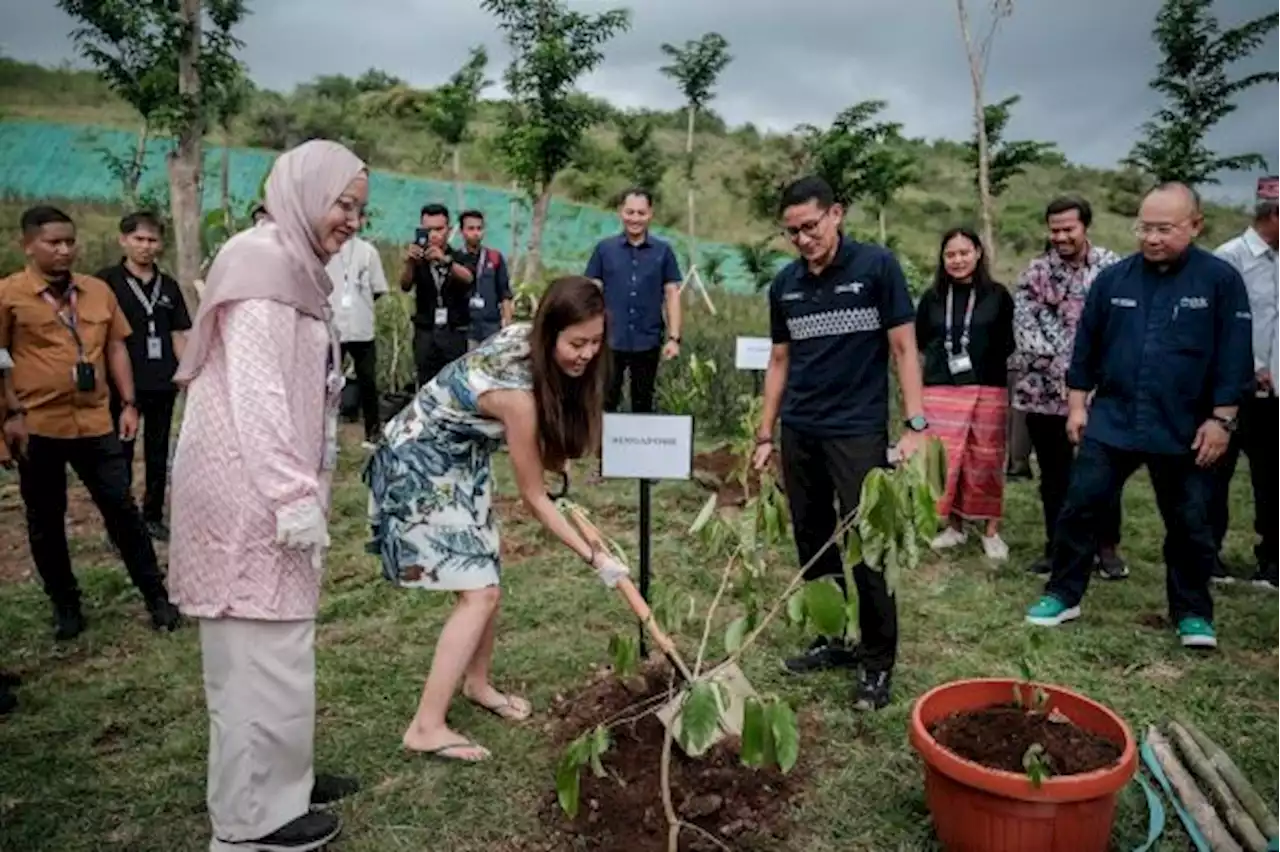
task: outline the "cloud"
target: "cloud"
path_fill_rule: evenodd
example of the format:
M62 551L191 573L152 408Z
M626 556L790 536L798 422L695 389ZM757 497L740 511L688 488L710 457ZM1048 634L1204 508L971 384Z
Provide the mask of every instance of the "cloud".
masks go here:
M606 63L582 82L586 90L624 107L677 108L682 100L672 81L661 74L661 42L679 43L715 29L729 40L734 60L721 77L713 107L730 122L783 130L804 122L823 124L846 105L872 98L887 100L887 117L902 123L909 136L967 138L972 126L970 82L953 0L645 0L631 3L632 28L608 45ZM998 34L988 72L988 101L1020 93L1009 137L1055 141L1072 161L1095 166L1112 166L1129 151L1140 126L1159 105L1159 96L1147 87L1159 59L1150 35L1159 0L1023 0ZM423 86L438 84L460 65L471 45L486 44L494 61L491 76L498 80L508 55L492 19L472 0L259 0L241 30L246 62L259 85L284 89L322 73L356 74L373 65ZM9 56L49 63L72 59L68 20L57 10L29 0L0 0L7 30L0 47ZM1244 94L1237 111L1215 128L1210 142L1223 153L1258 151L1277 169L1277 89L1273 84ZM1218 0L1214 9L1225 26L1275 10L1269 0ZM1207 194L1241 199L1250 193L1254 175L1223 175L1223 186ZM1275 33L1238 71L1277 69ZM573 7L592 12L628 4L603 0L574 0ZM979 30L985 3L969 0Z

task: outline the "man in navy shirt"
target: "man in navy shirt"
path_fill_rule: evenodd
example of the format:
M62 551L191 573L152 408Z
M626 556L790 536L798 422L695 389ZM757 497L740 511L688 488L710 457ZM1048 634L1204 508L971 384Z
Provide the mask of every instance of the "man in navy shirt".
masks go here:
M774 423L781 416L781 466L801 564L813 563L805 575L809 581L831 576L843 589L845 580L839 548L825 546L837 527L836 499L840 505L840 517L848 517L858 506L863 481L871 469L888 466L889 360L893 355L903 393L907 428L898 445L904 456L917 451L927 427L923 412L921 371L914 330L915 313L902 269L893 254L882 247L857 243L841 234L843 212L830 187L821 177L806 177L786 188L779 204L785 232L801 256L777 274L769 290L772 348L765 380L763 414L753 463L760 470L768 464L776 441ZM852 571L858 594L861 651L848 648L839 637L821 637L803 654L785 662L786 669L796 674L837 667L855 668L861 658L854 703L860 709L878 709L888 704L897 644L897 611L883 574L860 563Z
M1228 263L1191 244L1204 225L1198 196L1184 184L1172 183L1153 189L1143 201L1135 229L1141 251L1100 272L1089 292L1077 331L1066 384L1069 390L1068 437L1080 446L1052 545L1052 572L1042 598L1027 611L1027 622L1052 627L1079 616L1097 544L1100 514L1140 465L1147 465L1166 531L1164 544L1169 612L1184 647L1216 648L1210 580L1217 556L1209 510L1216 463L1228 447L1239 405L1252 382L1251 317L1243 279Z
M620 211L624 233L606 238L596 245L584 273L602 286L609 315L613 367L605 401L605 410L616 411L621 401L624 375L629 376L631 411L638 413L654 412L654 389L660 360L676 358L680 353L681 311L680 294L681 276L676 257L669 243L650 234L649 227L653 214L651 193L638 187L624 193ZM666 339L664 343L664 305Z

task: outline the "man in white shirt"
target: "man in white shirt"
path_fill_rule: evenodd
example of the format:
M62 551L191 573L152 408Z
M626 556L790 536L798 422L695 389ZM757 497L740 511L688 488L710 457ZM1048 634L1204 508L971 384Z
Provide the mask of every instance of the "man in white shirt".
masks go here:
M1248 455L1254 498L1255 530L1260 540L1255 547L1257 566L1252 582L1277 589L1277 523L1278 468L1277 433L1280 429L1280 402L1275 384L1280 373L1280 348L1277 341L1278 297L1277 246L1280 241L1280 224L1276 175L1258 179L1254 222L1243 234L1218 247L1216 254L1237 269L1245 283L1252 316L1252 342L1255 376L1255 393L1241 402L1238 430L1220 464L1220 476L1211 513L1219 550L1229 523L1229 487L1240 451ZM1231 581L1220 561L1214 580Z
M350 355L353 363L365 430L365 446L368 450L378 441L381 426L376 378L377 355L376 351L374 303L388 292L388 284L380 257L375 246L358 236L353 236L329 262L327 269L334 286L330 299L336 325L340 338L343 357ZM367 222L362 217L361 228Z

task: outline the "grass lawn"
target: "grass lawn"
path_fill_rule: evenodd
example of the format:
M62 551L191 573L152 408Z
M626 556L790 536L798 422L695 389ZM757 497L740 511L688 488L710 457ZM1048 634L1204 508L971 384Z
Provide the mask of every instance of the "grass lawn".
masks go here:
M23 674L19 711L0 721L0 849L30 852L165 852L206 848L208 825L203 809L207 731L196 630L157 636L83 499L72 499L73 555L85 588L90 630L74 643L53 645L44 595L30 577L21 506L13 476L0 473L0 573L11 580L0 585L0 667ZM397 591L381 580L375 560L363 553L365 491L358 478L359 449L347 448L335 495L334 541L317 633L319 706L317 765L358 775L365 789L339 806L347 827L338 848L348 852L517 850L543 836L547 812L555 807L547 719L516 728L458 702L452 723L494 750L495 761L467 768L406 759L399 738L415 707L448 597ZM893 706L873 717L853 714L847 673L794 681L780 674L776 656L807 641L797 630L780 622L744 666L759 689L784 694L811 723L800 750L814 772L785 849L817 852L933 849L917 760L906 742L906 723L912 698L948 679L987 675L1016 676L1028 633L1020 618L1040 584L1021 570L1040 544L1041 524L1034 484L1018 483L1009 488L1006 533L1015 557L1006 568L985 564L975 546L954 561L930 560L905 581L901 593L901 650ZM1036 676L1075 688L1114 707L1136 729L1183 714L1229 750L1268 802L1277 796L1277 597L1243 585L1216 591L1221 651L1197 656L1179 649L1170 630L1150 626L1165 612L1160 524L1146 479L1139 476L1126 491L1124 546L1134 574L1124 584L1093 584L1081 622L1045 635ZM624 607L519 509L508 504L504 529L507 560L505 614L496 661L497 685L525 691L539 709L575 689L605 662L607 640L618 629L633 629ZM685 532L704 496L692 483L656 487L655 582L675 584L707 605L718 579ZM575 496L634 553L634 485L612 484ZM1133 784L1124 793L1113 848L1132 850L1146 834L1143 795ZM1235 524L1227 555L1245 570L1250 514L1243 469L1236 479ZM773 559L779 587L795 568L793 552L780 550ZM1159 849L1180 851L1188 846L1175 819ZM515 493L505 461L500 460L501 491Z

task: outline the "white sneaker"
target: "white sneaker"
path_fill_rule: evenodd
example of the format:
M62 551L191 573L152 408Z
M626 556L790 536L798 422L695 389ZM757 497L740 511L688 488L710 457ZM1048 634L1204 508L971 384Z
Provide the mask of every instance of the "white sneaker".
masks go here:
M993 561L1002 562L1007 561L1009 556L1009 547L998 534L991 536L982 536L982 547L987 558Z
M964 531L948 526L945 530L934 538L931 543L931 548L936 551L948 549L964 544L968 538Z

